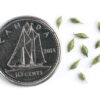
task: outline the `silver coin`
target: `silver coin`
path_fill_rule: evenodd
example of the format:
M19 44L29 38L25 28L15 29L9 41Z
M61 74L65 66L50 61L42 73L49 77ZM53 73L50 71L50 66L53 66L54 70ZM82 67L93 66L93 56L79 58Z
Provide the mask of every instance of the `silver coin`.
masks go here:
M7 23L1 28L0 35L0 68L3 75L10 81L16 84L23 85L36 85L43 82L49 78L54 72L56 69L59 62L60 54L60 45L57 37L56 34L52 28L44 21L38 18L34 17L25 16L23 17L19 17L12 20Z

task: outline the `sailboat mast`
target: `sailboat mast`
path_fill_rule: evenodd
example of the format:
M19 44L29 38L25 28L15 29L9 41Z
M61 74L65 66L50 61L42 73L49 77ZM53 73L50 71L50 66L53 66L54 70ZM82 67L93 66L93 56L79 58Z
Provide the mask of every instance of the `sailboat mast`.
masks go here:
M22 47L22 64L25 65L25 58L24 47Z
M33 64L33 41L31 39L31 53L30 60L30 64Z
M22 48L22 64L25 65L25 35L23 31L23 36L24 40L23 43L24 41L24 46Z
M36 60L35 47L35 36L31 25L30 31L31 30L33 32L31 42L31 55L30 64L36 64Z

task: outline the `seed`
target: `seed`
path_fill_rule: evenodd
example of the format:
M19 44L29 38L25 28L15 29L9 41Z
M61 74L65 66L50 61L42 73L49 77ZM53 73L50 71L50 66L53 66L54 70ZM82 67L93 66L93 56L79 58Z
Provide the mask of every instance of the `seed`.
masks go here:
M74 39L73 39L69 42L68 47L68 52L70 52L74 47Z
M62 22L62 16L61 16L57 19L56 23L59 30L59 28Z
M85 76L81 71L79 74L79 78L84 81L85 80L86 80Z
M94 65L100 62L100 55L97 56L97 58L96 56L92 62L92 65Z
M96 44L95 47L96 48L100 47L100 40L98 41L97 42Z
M70 69L74 69L77 68L78 65L80 61L80 59L76 61L70 66Z
M85 39L89 37L85 34L83 33L76 33L78 34L73 34L76 36L80 38Z
M100 30L100 22L98 22L98 30Z
M81 51L84 55L88 57L88 49L84 44L81 49Z
M73 23L77 24L78 23L82 23L76 18L70 18L70 21Z

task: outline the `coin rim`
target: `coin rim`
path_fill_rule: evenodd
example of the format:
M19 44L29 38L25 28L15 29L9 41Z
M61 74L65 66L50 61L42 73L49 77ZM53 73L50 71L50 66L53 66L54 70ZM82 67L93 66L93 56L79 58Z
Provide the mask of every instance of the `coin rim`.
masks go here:
M0 70L2 75L9 81L15 84L19 85L28 86L32 86L30 85L34 86L39 84L42 83L47 80L53 75L56 70L59 63L60 63L61 49L59 40L56 33L52 27L51 29L51 27L47 22L40 18L32 16L19 16L21 17L16 17L10 20L8 20L8 22L4 24L1 28L0 33L4 30L5 26L6 28L8 24L9 26L9 23L12 23L13 21L20 20L28 19L32 20L36 20L38 23L38 21L42 23L42 24L47 26L54 34L53 34L55 38L56 42L58 46L57 47L58 52L57 55L58 53L57 58L55 65L54 64L53 68L47 75L36 81L30 82L24 82L18 81L14 79L13 79L9 76L2 70L1 71L1 67Z

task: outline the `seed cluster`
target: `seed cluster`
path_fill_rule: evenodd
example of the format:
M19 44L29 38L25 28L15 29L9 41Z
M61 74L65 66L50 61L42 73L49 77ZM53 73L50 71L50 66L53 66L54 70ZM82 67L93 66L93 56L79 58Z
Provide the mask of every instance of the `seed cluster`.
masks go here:
M68 52L69 52L74 49L74 43L75 45L74 41L76 40L73 39L69 41L67 48ZM83 44L81 48L81 52L84 56L88 57L88 48ZM77 38L84 39L90 38L84 33L76 33L74 34ZM80 60L81 59L77 60L71 65L69 69L72 70L78 67L78 65L80 61ZM76 18L71 18L69 19L71 23L76 24L84 24ZM91 64L91 66L97 64L99 61L100 63L100 55L98 55L98 56L94 58ZM57 26L59 29L62 22L62 16L60 16L57 20ZM85 76L81 71L78 75L78 77L82 80L86 80ZM99 48L100 46L100 40L98 40L95 45L95 48ZM98 22L98 26L97 27L99 31L100 29L100 22Z

